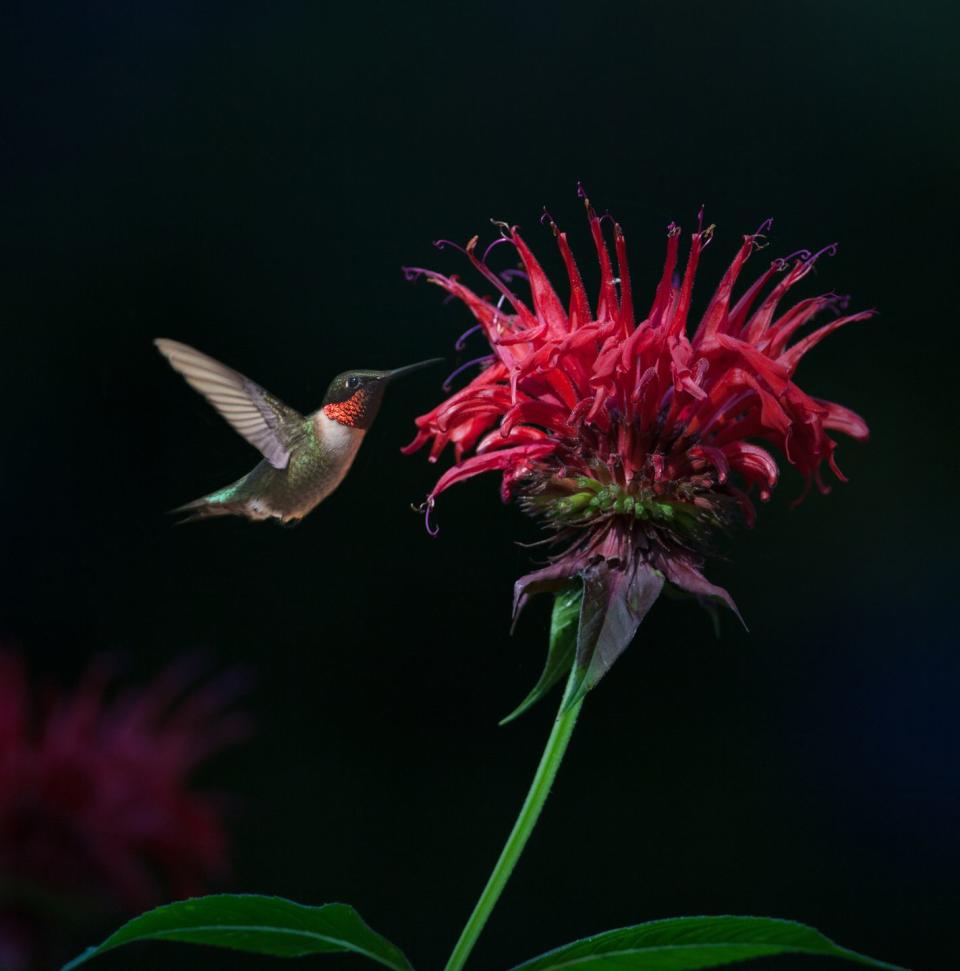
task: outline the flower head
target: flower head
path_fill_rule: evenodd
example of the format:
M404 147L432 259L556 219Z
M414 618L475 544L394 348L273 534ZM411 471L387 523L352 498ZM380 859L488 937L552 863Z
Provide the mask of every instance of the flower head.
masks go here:
M210 755L248 733L247 717L225 711L240 683L230 674L193 687L196 674L187 663L173 666L144 687L104 697L112 681L104 664L93 665L72 694L38 695L31 689L20 658L0 651L0 881L4 890L4 906L0 910L0 956L13 968L27 948L49 938L42 901L81 900L92 910L134 912L161 901L165 895L188 896L201 891L226 868L227 842L216 798L187 788L190 774Z
M425 505L428 516L438 496L454 484L485 471L500 471L503 501L513 498L550 528L561 549L546 566L516 581L515 614L532 594L583 584L575 662L581 674L580 693L594 685L628 644L666 582L708 603L720 600L735 609L729 594L703 577L702 566L716 532L755 518L752 495L767 500L779 477L773 448L825 493L824 464L841 480L832 431L865 440L869 432L863 420L846 407L808 395L793 381L800 359L826 336L846 324L869 317L872 311L836 316L847 302L832 292L787 303L789 293L835 245L772 260L746 288L736 286L747 261L765 246L770 220L744 239L697 322L691 320L691 300L700 257L714 236L714 226L697 225L680 271L681 227L669 225L663 274L645 313L632 291L623 232L611 219L614 259L608 249L604 224L584 197L600 277L598 298L591 304L567 238L547 215L568 277L569 299L565 305L516 227L500 224L501 236L480 258L475 236L462 251L494 295L483 297L455 277L410 267L408 277L422 276L468 306L489 345L479 375L417 421L418 432L407 453L429 444L431 461L452 443L455 463L437 482ZM496 244L513 247L523 268L496 273L487 262ZM802 327L829 313L834 317L798 339ZM522 300L511 283L523 280L529 299Z

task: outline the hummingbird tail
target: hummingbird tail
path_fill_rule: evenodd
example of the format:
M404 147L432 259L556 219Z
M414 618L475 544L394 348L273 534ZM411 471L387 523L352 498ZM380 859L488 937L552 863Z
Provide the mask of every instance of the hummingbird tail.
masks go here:
M205 496L175 508L168 511L168 515L181 516L174 525L181 525L192 522L227 515L237 515L238 511L233 504L214 500L209 496Z

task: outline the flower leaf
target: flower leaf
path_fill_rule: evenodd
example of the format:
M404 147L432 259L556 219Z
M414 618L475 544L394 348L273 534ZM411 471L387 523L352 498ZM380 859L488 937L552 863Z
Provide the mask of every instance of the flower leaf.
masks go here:
M583 570L583 595L575 658L576 676L568 695L565 711L577 703L597 684L632 641L640 624L661 592L664 582L662 574L642 562L627 570L612 566L605 560Z
M897 966L874 959L837 945L811 927L792 921L768 918L732 916L685 917L660 920L606 932L568 944L519 965L512 971L642 971L686 971L782 954L793 954L836 957L876 968L901 971Z
M334 903L316 907L305 906L279 897L241 894L219 894L181 901L153 909L129 921L96 947L92 947L63 967L62 971L71 971L92 958L131 942L161 940L205 944L242 951L285 957L295 957L327 953L354 953L363 955L395 971L412 971L411 966L400 950L370 928L350 906Z
M500 721L501 726L517 718L548 693L557 682L568 674L575 655L582 598L582 589L579 582L556 593L553 606L547 659L539 679L531 691L516 709Z

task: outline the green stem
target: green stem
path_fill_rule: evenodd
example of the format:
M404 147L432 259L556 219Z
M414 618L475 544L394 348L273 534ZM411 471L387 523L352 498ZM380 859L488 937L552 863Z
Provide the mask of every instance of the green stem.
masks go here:
M478 901L445 967L445 971L461 971L512 873L537 822L565 752L583 702L582 698L570 707L566 707L575 676L573 668L554 724L524 803L498 860Z

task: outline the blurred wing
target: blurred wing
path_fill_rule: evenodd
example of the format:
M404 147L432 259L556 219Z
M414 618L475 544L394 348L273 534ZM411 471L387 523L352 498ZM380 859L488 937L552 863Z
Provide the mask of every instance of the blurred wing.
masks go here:
M158 338L154 343L176 371L180 373L191 386L205 397L237 432L258 449L274 468L284 469L289 461L291 448L295 445L305 426L304 417L243 375L208 356L182 343Z

